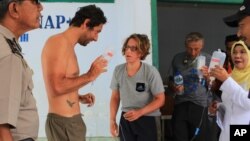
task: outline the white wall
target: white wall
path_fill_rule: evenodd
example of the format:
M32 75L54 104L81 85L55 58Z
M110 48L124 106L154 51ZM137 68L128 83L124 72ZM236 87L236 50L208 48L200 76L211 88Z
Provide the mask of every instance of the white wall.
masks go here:
M87 126L87 136L110 136L109 129L109 103L111 92L109 88L113 70L115 66L125 61L121 53L121 47L126 37L133 33L143 33L148 35L151 40L151 8L150 4L151 0L116 0L115 3L97 3L96 5L103 10L108 20L107 24L104 26L103 30L100 34L97 42L90 43L87 47L82 47L78 45L75 49L78 57L80 72L83 73L87 71L92 61L97 57L102 54L106 47L110 47L114 48L115 54L108 66L108 71L99 77L94 83L80 89L79 93L82 94L89 92L96 94L96 102L94 106L89 108L84 105L81 106L81 111L84 115L83 118ZM33 78L35 87L33 92L36 99L40 118L40 124L39 137L45 137L45 122L48 111L48 104L42 74L41 61L40 59L43 46L48 37L64 30L68 27L67 19L68 20L73 17L78 8L93 3L42 3L44 9L42 12L42 28L27 33L28 35L28 41L20 43L24 51L24 56L28 61L29 65L33 68L34 72ZM150 65L152 62L152 57L150 54L146 60ZM119 122L119 114L117 117L117 122ZM62 20L64 16L65 21Z

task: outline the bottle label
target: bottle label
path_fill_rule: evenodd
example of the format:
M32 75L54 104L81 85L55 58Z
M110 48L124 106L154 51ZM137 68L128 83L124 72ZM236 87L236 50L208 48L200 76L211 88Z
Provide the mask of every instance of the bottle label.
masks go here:
M182 76L175 76L174 80L176 85L183 85L183 80Z
M212 58L211 61L215 62L220 63L220 59L218 58Z
M215 67L216 65L220 65L220 59L218 58L214 58L214 56L211 60L209 67L209 72L210 70L210 69Z

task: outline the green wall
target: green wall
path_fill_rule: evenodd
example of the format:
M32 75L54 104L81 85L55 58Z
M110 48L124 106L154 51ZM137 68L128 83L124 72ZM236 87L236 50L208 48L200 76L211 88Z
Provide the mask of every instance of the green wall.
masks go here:
M152 43L152 62L153 66L154 66L159 69L159 61L158 44L158 27L157 10L157 0L151 0L151 27Z
M193 3L193 2L208 3L213 3L228 4L240 4L244 1L242 0L157 0L160 2L189 2Z

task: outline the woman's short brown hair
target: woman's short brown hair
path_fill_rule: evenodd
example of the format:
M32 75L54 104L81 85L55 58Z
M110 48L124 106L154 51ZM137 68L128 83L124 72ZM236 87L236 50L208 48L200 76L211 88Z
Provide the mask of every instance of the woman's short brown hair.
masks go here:
M125 53L125 49L126 51L127 44L130 39L134 39L137 43L137 51L142 55L140 59L143 60L144 60L149 53L150 46L150 42L147 35L143 34L133 34L129 36L125 41L123 45L122 52L123 56Z

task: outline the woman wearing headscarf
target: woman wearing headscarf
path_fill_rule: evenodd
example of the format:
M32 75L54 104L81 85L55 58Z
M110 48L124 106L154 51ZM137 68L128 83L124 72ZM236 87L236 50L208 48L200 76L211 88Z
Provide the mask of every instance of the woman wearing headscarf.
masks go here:
M222 92L221 100L222 98L222 103L214 104L214 108L218 109L217 114L217 122L221 129L221 133L220 136L219 141L230 141L230 125L249 125L250 121L250 91L249 93L250 86L250 52L248 48L243 41L239 41L233 44L231 52L232 60L235 66L231 74L232 75L228 74L226 70L222 67L217 66L210 71L210 75L215 77L219 80L223 82L220 88Z

